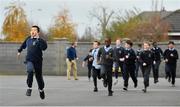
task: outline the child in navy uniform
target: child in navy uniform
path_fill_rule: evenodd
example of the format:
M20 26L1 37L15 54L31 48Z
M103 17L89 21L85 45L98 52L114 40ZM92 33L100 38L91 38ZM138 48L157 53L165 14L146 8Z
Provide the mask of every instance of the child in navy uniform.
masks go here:
M122 40L118 39L116 41L116 47L114 49L114 60L115 58L114 62L115 66L115 71L114 69L115 73L114 71L115 79L116 79L114 83L115 86L118 82L118 75L119 67L120 67L123 78L124 80L124 76L123 65L124 61L122 61L122 60L124 56L124 50L126 50L122 47L121 42L121 41Z
M149 85L149 77L153 61L154 61L154 55L152 51L150 49L150 43L148 42L144 42L143 45L143 50L140 55L141 65L142 63L141 67L142 65L142 71L144 82L144 89L141 90L145 93L146 93L147 89L147 88Z
M135 51L132 49L133 43L129 40L127 40L125 44L124 59L124 67L123 65L124 71L124 78L125 76L124 82L124 86L123 90L127 91L128 85L129 75L130 75L134 83L134 86L136 89L137 85L137 79L135 75L135 71L136 67L135 63L136 57Z
M82 66L83 68L85 66L85 62L87 62L88 72L88 78L90 82L91 76L92 65L93 61L92 52L93 49L90 49L89 52L89 54L85 57L83 61Z
M31 31L31 36L27 37L25 41L23 43L18 50L18 58L23 49L27 48L27 54L26 59L27 73L28 74L27 78L27 82L28 88L26 94L27 96L31 96L32 89L33 77L34 72L35 74L35 75L38 85L39 92L40 94L40 98L43 99L45 98L45 94L43 88L44 90L44 82L42 74L42 65L43 57L42 59L43 54L42 51L46 50L47 46L47 42L42 39L41 39L39 35L40 29L38 26L32 26Z
M114 53L113 48L109 45L111 44L111 40L110 38L106 38L105 41L105 46L101 47L98 52L97 59L98 62L101 66L101 76L103 79L104 88L105 87L109 86L108 87L108 96L112 96L113 95L112 86L112 75L113 59Z
M142 48L141 44L138 44L138 49L136 51L136 67L135 74L136 78L138 77L139 67L141 69L140 56L141 50L142 52Z
M91 55L92 53L93 60L92 69L92 73L94 85L94 90L92 91L97 92L98 92L97 82L97 78L100 79L101 79L101 75L100 70L101 66L97 63L97 55L99 50L100 42L96 41L93 42L93 46L94 50L93 48Z
M159 68L161 61L161 56L163 56L163 52L160 47L158 47L156 42L153 42L153 46L151 50L154 54L154 60L155 60L152 65L153 75L154 79L154 83L157 83L158 82L159 74Z
M177 50L175 49L174 42L173 41L169 41L168 46L168 50L167 48L164 52L164 59L166 64L165 65L166 78L169 77L169 83L171 80L172 78L172 86L175 86L175 80L176 74L177 60L179 58Z

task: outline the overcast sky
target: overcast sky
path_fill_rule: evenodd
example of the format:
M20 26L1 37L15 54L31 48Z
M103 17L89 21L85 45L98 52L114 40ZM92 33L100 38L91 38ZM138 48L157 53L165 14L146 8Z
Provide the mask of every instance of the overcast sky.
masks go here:
M35 24L40 25L43 30L47 31L47 28L52 24L53 20L52 18L57 15L58 11L59 11L64 7L66 7L70 12L73 22L77 24L76 28L79 35L81 37L84 32L85 27L90 26L95 28L97 24L97 22L94 18L93 21L89 16L89 11L91 11L91 10L99 5L104 5L102 6L108 7L108 9L116 11L121 10L121 11L130 9L131 10L135 7L139 9L141 10L139 11L151 11L152 9L152 0L18 0L25 2L26 5L24 7L28 20L32 21ZM180 9L180 0L163 0L163 5L167 11L173 11L179 9ZM9 3L16 0L0 0L0 10L1 14L0 19L0 31L2 31L2 24L4 19L4 15L5 11L4 12L4 7L8 6ZM159 2L159 9L162 5L160 4L162 0L158 0Z

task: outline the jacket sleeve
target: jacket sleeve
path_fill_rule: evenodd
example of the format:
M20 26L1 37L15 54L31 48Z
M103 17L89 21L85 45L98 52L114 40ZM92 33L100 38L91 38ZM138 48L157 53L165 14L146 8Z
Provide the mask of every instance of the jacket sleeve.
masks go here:
M75 48L75 58L77 58L77 52Z
M117 58L116 52L116 48L114 48L113 51L113 55L114 61L118 61Z
M139 60L142 65L143 61L143 53L142 51L139 55L140 59L139 57Z
M68 48L67 51L67 58L70 59L70 48Z
M38 40L38 45L40 49L44 51L45 50L47 49L47 42L40 38Z
M113 56L115 56L115 52L113 48L112 51L112 60L115 61L116 61L116 58Z
M175 57L174 55L175 59L179 59L179 56L177 50L175 50Z
M83 61L87 61L89 59L89 55L87 55L83 60Z
M30 37L30 36L26 38L24 42L23 42L18 50L18 52L23 52L21 51L27 47L26 45L26 42Z
M167 59L167 50L165 50L163 54L164 59Z
M155 52L151 51L151 53L152 55L151 54L152 61L156 61Z
M165 57L163 55L163 52L161 48L159 48L161 57L161 58Z
M102 52L102 48L100 48L97 55L97 60L99 63L100 59Z

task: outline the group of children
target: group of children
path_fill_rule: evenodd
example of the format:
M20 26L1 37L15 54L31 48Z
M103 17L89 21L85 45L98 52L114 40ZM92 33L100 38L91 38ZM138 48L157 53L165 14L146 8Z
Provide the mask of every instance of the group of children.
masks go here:
M175 86L176 69L178 56L178 53L174 45L175 45L173 41L169 41L168 47L164 52L158 47L156 42L153 42L153 47L151 48L150 42L143 42L142 47L139 45L139 49L135 52L133 48L132 49L133 44L131 40L125 41L125 45L123 47L120 39L116 39L116 45L113 49L111 46L111 39L106 37L104 46L100 47L100 42L96 41L93 42L93 49L90 51L88 56L83 60L88 62L88 72L89 70L88 76L90 80L91 74L91 70L93 78L94 86L94 92L98 91L97 83L97 79L103 79L103 83L104 87L108 87L108 95L111 96L113 95L112 86L112 80L113 74L112 69L114 64L115 70L114 76L116 77L115 84L117 84L118 80L118 72L121 68L122 75L124 82L124 86L123 90L128 91L128 84L129 76L131 77L134 83L134 87L136 88L138 84L137 75L138 77L138 69L140 68L142 72L144 81L144 87L142 91L146 92L149 85L149 78L151 67L153 71L154 83L158 83L159 71L159 67L162 58L164 58L165 66L166 79L171 82L172 86ZM47 44L45 40L41 39L40 34L39 36L40 28L37 26L32 26L30 33L31 35L27 37L18 50L18 58L23 50L23 49L27 48L27 52L26 59L25 63L27 68L27 84L28 88L26 92L26 96L31 96L33 79L33 75L35 74L37 80L40 98L45 100L44 83L42 72L43 53L47 48ZM70 66L74 65L75 72L74 76L75 80L78 80L77 75L77 70L75 60L77 57L75 48L78 43L73 43L71 47L67 50L68 52L67 56L68 72L68 79L70 79ZM83 63L83 67L84 65L86 63Z
M100 42L96 41L93 42L93 48L89 53L88 57L84 58L84 62L87 61L92 63L92 70L90 67L88 71L90 72L92 71L93 80L94 84L94 92L98 92L97 83L97 79L103 79L103 83L104 87L108 87L108 95L111 96L113 95L112 86L112 80L113 74L112 70L114 67L114 75L115 79L114 84L115 86L118 82L118 76L119 70L121 70L123 81L124 79L124 85L123 90L127 91L128 89L128 84L129 76L131 77L134 83L134 85L135 89L138 85L138 80L137 80L139 69L142 71L142 74L144 82L144 87L142 90L145 94L149 85L149 78L151 70L152 70L154 79L154 83L155 83L159 82L158 77L159 79L159 67L162 59L164 59L165 65L165 71L166 77L165 77L170 83L171 81L172 86L175 86L176 68L178 57L178 53L176 49L175 50L175 45L173 41L169 41L168 46L168 48L163 52L160 47L158 47L156 42L153 42L151 47L150 42L146 41L141 44L138 45L139 49L135 50L131 47L133 47L133 42L130 40L125 41L124 47L122 44L122 41L119 39L116 40L116 45L113 49L110 45L111 45L111 39L107 38L105 40L105 46L100 47ZM89 77L90 80L90 74L88 77Z

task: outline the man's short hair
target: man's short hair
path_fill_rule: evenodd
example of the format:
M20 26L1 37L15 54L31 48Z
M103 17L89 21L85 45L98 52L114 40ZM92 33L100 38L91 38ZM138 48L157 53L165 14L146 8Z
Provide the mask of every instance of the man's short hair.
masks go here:
M99 47L100 43L99 41L98 41L93 41L96 42L98 45Z
M151 46L151 43L148 41L144 41L143 44L149 44L147 45Z
M36 28L39 33L40 31L40 30L39 26L35 25L33 25L32 28Z
M76 44L78 42L74 41L76 42L72 42L71 44L72 46Z
M127 40L126 43L130 45L132 47L133 46L133 42L131 40Z
M106 39L105 37L105 42L112 44L111 43L111 38L107 37Z
M169 41L168 46L170 44L175 45L175 44L173 41Z

